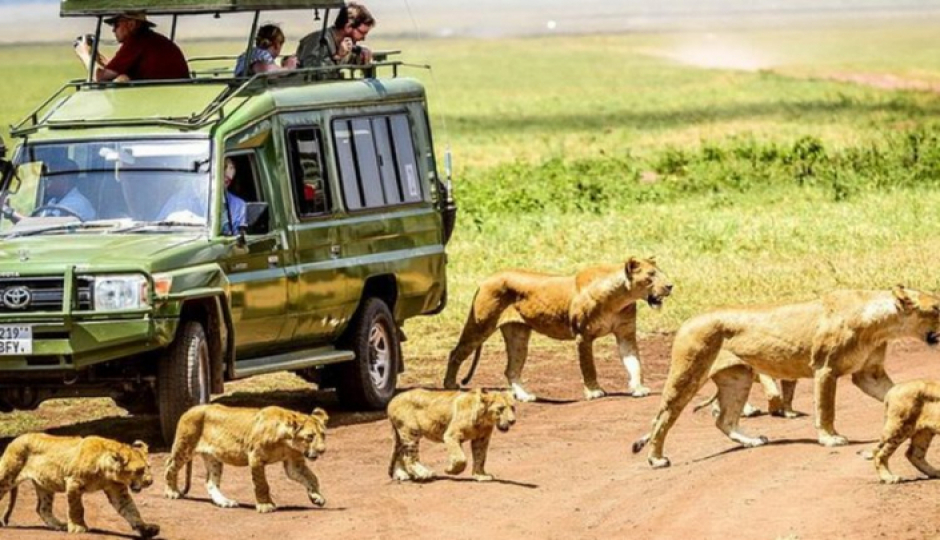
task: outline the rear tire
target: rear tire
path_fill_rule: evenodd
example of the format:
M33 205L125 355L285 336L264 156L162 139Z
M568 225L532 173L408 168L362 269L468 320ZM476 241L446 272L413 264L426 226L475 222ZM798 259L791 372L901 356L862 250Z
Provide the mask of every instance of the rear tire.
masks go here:
M162 435L167 445L172 445L179 418L190 408L196 405L210 402L209 347L202 324L196 321L185 321L179 329L176 338L166 350L158 365L157 388L157 397Z
M342 341L343 348L347 348L355 353L356 360L335 365L335 380L338 397L345 406L357 409L379 410L384 409L395 394L401 363L401 350L399 336L399 330L389 309L385 302L377 298L369 298L365 300Z

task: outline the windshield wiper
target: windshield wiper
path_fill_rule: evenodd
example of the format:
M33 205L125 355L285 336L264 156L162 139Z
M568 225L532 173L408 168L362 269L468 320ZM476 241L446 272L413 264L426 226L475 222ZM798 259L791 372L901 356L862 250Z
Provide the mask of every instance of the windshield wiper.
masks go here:
M114 220L96 220L83 222L77 221L45 227L28 228L18 231L14 229L9 232L5 238L9 238L31 236L54 232L71 232L77 230L112 228L123 223L122 221Z
M113 231L113 232L118 233L135 232L144 229L154 227L206 227L206 223L202 223L187 221L161 220L163 221L158 221L136 222L127 227Z

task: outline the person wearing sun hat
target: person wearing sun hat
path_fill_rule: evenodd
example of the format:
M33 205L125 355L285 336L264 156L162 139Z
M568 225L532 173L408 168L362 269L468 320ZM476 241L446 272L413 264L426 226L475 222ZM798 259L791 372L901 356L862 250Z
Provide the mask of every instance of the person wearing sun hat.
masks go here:
M155 23L148 20L145 12L129 11L104 19L105 23L111 26L120 47L113 59L109 60L99 53L95 75L95 81L173 79L189 79L189 70L184 54L174 42L153 30ZM84 65L88 65L90 54L90 45L84 40L79 40L75 46L75 50Z

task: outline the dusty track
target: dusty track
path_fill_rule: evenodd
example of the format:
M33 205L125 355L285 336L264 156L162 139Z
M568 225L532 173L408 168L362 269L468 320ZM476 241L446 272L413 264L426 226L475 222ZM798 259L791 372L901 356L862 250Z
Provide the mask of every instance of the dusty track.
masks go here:
M630 454L629 443L646 431L659 401L658 394L641 400L619 395L592 402L581 401L577 364L573 349L570 354L534 354L526 373L532 390L553 401L519 406L519 423L509 434L495 434L487 467L498 479L492 484L478 484L465 477L449 478L422 485L392 483L385 474L391 447L390 429L382 415L333 412L327 454L313 465L328 500L326 509L312 509L300 487L288 481L280 468L268 467L273 496L282 510L270 515L255 514L248 470L226 467L222 489L243 508L224 510L207 503L200 462L196 466L192 499L171 502L162 498L164 449L154 454L156 485L136 497L144 518L162 525L164 539L445 538L653 538L924 538L940 534L936 511L940 480L908 482L897 486L878 485L872 465L855 455L878 437L882 405L861 394L847 381L839 385L837 426L854 444L830 450L817 445L811 417L790 420L762 417L745 421L748 432L767 434L775 443L763 448L740 450L718 433L707 411L683 413L665 447L674 465L668 470L650 471L643 457ZM921 377L940 378L940 352L910 341L890 348L887 370L898 381ZM34 511L33 489L25 486L10 529L0 530L0 538L31 539L66 537L43 529ZM157 435L154 420L118 418L57 429L66 433L105 433L124 439ZM131 533L100 494L85 497L88 523L100 533L81 538L113 538ZM329 395L301 391L225 399L255 405L271 402L307 410L317 402L333 408ZM668 338L655 336L641 343L653 389L660 389L667 367ZM625 386L625 375L606 340L600 347L599 370L606 389L619 391ZM491 345L475 382L498 387L504 360ZM423 445L424 461L441 471L445 455L440 445ZM805 380L797 389L796 409L811 412L811 384ZM904 447L891 463L898 474L916 476L903 456ZM65 500L57 497L57 514L65 518ZM940 449L933 449L927 458L940 463ZM753 391L752 402L762 404L759 390Z

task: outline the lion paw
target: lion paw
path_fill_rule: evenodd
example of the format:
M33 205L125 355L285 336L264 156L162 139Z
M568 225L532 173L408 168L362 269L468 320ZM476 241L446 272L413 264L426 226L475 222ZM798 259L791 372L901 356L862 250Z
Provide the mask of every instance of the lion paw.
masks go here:
M165 498L174 500L182 498L182 493L178 490L167 487L164 492Z
M537 400L537 396L528 392L522 387L517 385L513 385L512 389L513 395L515 400L519 402L534 402Z
M213 503L217 506L223 508L235 508L239 506L238 502L224 497L220 497L216 498L214 496Z
M433 479L435 475L434 471L422 465L416 464L413 469L411 476L412 479L416 481L427 481Z
M308 493L308 497L313 504L318 507L322 507L326 505L326 500L323 496L318 493Z
M751 438L743 442L743 446L750 448L762 446L768 444L769 440L766 436L761 435L755 438Z
M443 382L443 385L444 389L453 390L459 389L459 385L457 384L456 379L453 380L447 379Z
M479 482L487 482L492 481L494 480L494 476L487 474L483 473L485 474L475 474L473 475L473 479Z
M844 446L848 444L848 438L838 435L824 435L819 437L819 443L827 447L831 447Z
M401 482L410 481L411 477L408 472L403 469L395 469L392 474L392 479L396 481Z
M649 464L653 469L665 468L670 467L671 463L669 459L665 457L659 458L655 458L651 457L647 459Z
M444 472L453 475L457 475L462 473L465 469L467 464L466 460L452 460L448 465Z
M275 511L278 507L273 503L257 503L256 508L257 512L262 513L270 513Z
M749 403L746 403L742 411L741 416L749 418L756 417L763 415L765 413L759 408L754 406Z
M143 523L136 527L136 529L142 538L151 538L159 535L160 529L159 525L155 524L151 524Z
M586 388L584 390L584 395L586 400L591 400L601 398L606 396L606 392L603 389L597 388L592 389Z
M88 532L88 528L87 525L81 524L69 523L67 526L68 533L73 534L83 534Z
M902 480L900 476L894 475L884 475L880 477L881 483L888 484L899 484Z
M633 397L639 398L641 397L645 397L649 396L651 392L650 388L643 386L639 386L629 390L629 394Z

